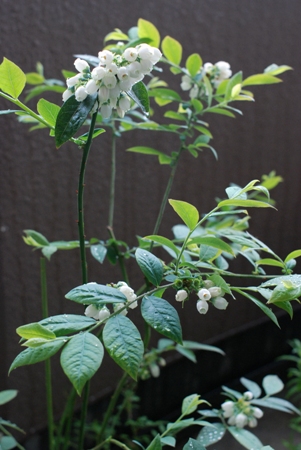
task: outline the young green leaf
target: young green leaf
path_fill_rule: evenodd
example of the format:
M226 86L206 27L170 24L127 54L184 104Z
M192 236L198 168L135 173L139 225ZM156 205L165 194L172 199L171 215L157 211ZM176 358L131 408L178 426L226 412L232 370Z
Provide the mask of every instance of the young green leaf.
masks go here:
M301 250L299 249L300 250L296 250L288 254L284 261L286 263L291 260L301 256Z
M150 39L149 44L150 45L158 48L160 44L160 35L158 29L150 22L141 18L139 19L138 20L138 34L139 38L148 38Z
M44 236L40 233L33 230L24 230L24 233L27 235L25 236L27 237L23 238L28 245L37 246L37 247L48 246L49 244L49 242L45 236Z
M230 253L228 254L234 255L234 252L230 245L225 242L221 239L213 236L200 236L190 239L187 245L196 244L202 244L219 249L223 252Z
M17 334L23 338L27 339L36 338L55 339L56 337L55 333L52 331L48 329L39 323L32 323L25 325L21 326L16 329Z
M234 199L230 199L226 200L223 200L217 204L219 208L226 206L234 206L247 208L250 207L264 208L268 208L270 207L275 209L271 204L261 201L253 200Z
M175 39L169 36L167 36L163 39L162 44L162 49L163 53L167 60L176 65L178 65L181 63L182 55L182 45Z
M156 235L149 235L144 237L144 238L157 243L161 245L169 248L177 255L179 254L179 250L171 240L162 236Z
M92 255L96 260L102 264L104 261L107 253L107 249L103 244L99 243L100 244L91 245L90 250Z
M181 414L183 415L187 415L191 414L196 410L198 406L202 401L200 401L200 395L196 394L191 394L183 399L181 410Z
M101 365L104 353L103 345L97 337L90 333L86 332L84 333L80 333L72 337L62 350L60 361L63 370L66 375L67 376L77 392L80 395L83 388L86 383L96 372Z
M75 97L76 96L71 96L62 106L58 114L57 119L55 125L55 137L56 147L58 148L74 136L75 134L83 124L87 118L94 105L97 98L97 94L92 95L88 95L82 102L78 102Z
M163 265L160 259L148 251L138 248L135 253L135 257L138 264L141 270L147 279L155 286L159 286L162 280L163 276Z
M15 99L19 97L23 90L25 86L26 82L26 76L22 70L15 64L11 61L4 57L2 64L0 66L0 90L1 90Z
M183 450L206 450L206 449L203 445L203 444L196 440L192 438L189 438L188 442L184 445Z
M170 303L163 299L155 296L145 296L142 301L141 306L141 313L145 321L153 328L158 332L163 335L178 343L178 344L182 344L182 333L181 326L178 314L174 307L170 305Z
M182 201L169 199L169 202L175 211L191 231L195 228L199 220L199 214L197 209L192 205L186 202Z
M86 305L92 304L96 305L100 305L108 303L126 302L126 297L118 289L108 286L98 284L94 282L91 282L74 288L65 295L67 299Z
M0 446L1 450L10 450L15 448L19 445L18 444L16 440L13 436L2 436L0 439Z
M109 354L116 363L135 380L137 379L138 370L142 360L143 359L144 347L139 331L130 319L122 315L118 315L110 318L106 323L103 332L103 340L105 347Z
M162 448L161 439L159 434L157 434L153 440L151 442L146 449L147 450L162 450Z
M194 53L189 56L186 61L186 67L191 76L193 77L199 72L202 65L202 59L200 55L196 53Z
M54 127L56 122L57 117L60 110L59 106L44 99L40 99L37 105L37 108L39 113L48 124L52 127Z
M253 381L243 377L239 379L241 380L240 381L243 386L247 388L248 391L252 392L254 398L259 398L261 394L261 389L259 385Z
M282 82L282 80L270 74L266 73L262 74L256 74L251 76L242 81L242 86L257 85L273 84L277 83Z
M13 370L21 366L35 364L39 362L43 361L51 357L65 344L65 340L61 338L49 341L43 345L35 348L28 348L22 352L15 358L10 367L9 373Z

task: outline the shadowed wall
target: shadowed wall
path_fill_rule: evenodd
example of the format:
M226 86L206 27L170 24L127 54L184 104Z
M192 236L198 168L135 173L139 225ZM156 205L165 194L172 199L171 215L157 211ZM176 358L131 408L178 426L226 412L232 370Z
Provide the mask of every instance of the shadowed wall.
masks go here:
M0 54L15 62L26 72L33 71L37 61L42 61L47 78L61 78L61 68L73 70L74 53L96 54L102 48L104 36L117 27L126 31L141 17L154 23L163 37L169 33L183 44L184 58L194 52L199 52L205 62L229 61L234 73L243 68L245 76L260 72L271 63L291 65L295 71L283 74L284 84L254 88L256 102L241 105L245 115L234 120L226 117L209 117L214 138L213 144L219 155L218 163L209 152L202 153L197 160L188 155L184 156L171 194L172 198L188 201L204 212L214 206L214 197L224 197L224 189L231 181L241 185L275 169L286 181L274 191L278 212L273 210L254 212L250 231L271 246L283 257L292 250L301 247L300 228L300 118L300 57L299 52L301 11L299 0L252 0L171 0L143 2L139 1L54 0L47 2L40 0L0 0ZM20 394L5 411L10 420L31 431L45 422L43 364L18 369L7 378L7 370L19 350L15 327L41 319L39 275L39 256L21 242L22 229L35 229L51 240L77 239L76 210L76 183L81 155L76 147L68 144L57 150L47 131L29 133L27 126L18 124L14 116L0 116L1 245L0 268L1 309L0 318L1 358L0 371L0 389L17 388ZM125 149L134 145L147 145L169 152L179 143L168 136L134 132L118 143L117 210L115 217L115 235L131 245L136 245L135 235L151 234L169 170L167 166L159 166L153 157L125 153ZM87 171L86 200L86 233L88 237L107 238L107 226L110 152L109 136L103 135L93 145ZM205 340L218 338L221 334L262 317L260 311L242 299L235 304L231 303L226 313L212 310L206 317L198 316L192 301L182 313L185 339ZM74 253L65 252L53 256L48 264L50 315L66 312L81 313L83 308L64 299L65 293L81 282L80 264ZM111 390L119 372L111 361L105 358L104 365L93 380L91 388L95 398ZM101 266L89 256L89 279L102 283L116 281L121 278L118 269L107 264ZM54 362L54 390L57 398L54 410L59 414L62 396L70 389L56 358ZM171 237L171 227L178 219L169 209L160 233ZM1 109L12 107L0 99ZM56 96L46 96L50 100L61 103ZM130 275L135 276L135 264L130 267Z

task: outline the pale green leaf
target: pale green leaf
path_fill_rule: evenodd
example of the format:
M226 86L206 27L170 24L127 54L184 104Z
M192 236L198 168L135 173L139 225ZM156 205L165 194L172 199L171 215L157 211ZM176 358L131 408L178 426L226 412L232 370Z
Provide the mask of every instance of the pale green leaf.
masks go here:
M257 85L273 84L281 82L282 80L270 74L266 73L262 74L256 74L251 76L242 81L242 86Z
M167 60L176 65L178 65L181 63L182 55L182 45L175 39L170 36L167 36L163 39L162 44L162 49L163 53Z
M301 256L301 249L297 250L296 250L288 254L284 261L286 263L291 260Z
M259 439L252 433L247 430L238 428L237 427L229 426L228 429L232 435L241 445L249 450L261 450L263 445Z
M206 450L202 443L192 438L189 438L188 442L184 445L183 450Z
M199 213L197 209L192 205L186 202L182 201L169 199L169 202L175 211L180 217L190 230L193 230L196 226L199 220Z
M230 253L228 254L234 255L234 252L230 245L225 242L221 239L213 236L198 236L200 237L196 237L189 240L188 245L193 244L202 244L219 249L223 252Z
M33 323L21 326L16 329L17 334L23 338L28 339L34 338L55 339L56 337L55 333L45 327L39 323Z
M157 243L161 245L169 248L177 255L179 254L179 250L171 240L162 236L156 235L149 235L144 237L144 238Z
M204 427L198 435L196 440L206 447L215 443L216 443L222 439L226 431L226 429L224 425L218 422L217 423L213 423L211 424L215 427L213 428L208 426Z
M188 415L194 412L197 408L200 403L200 395L196 394L191 394L183 399L181 410L181 414L184 415Z
M18 392L17 390L10 389L8 390L4 390L0 392L0 405L3 405L7 403L16 397Z
M39 113L48 124L52 127L54 127L56 122L57 117L60 110L59 106L44 99L40 99L37 105L37 109Z
M26 82L26 76L24 72L14 63L6 58L4 58L2 63L0 66L0 89L7 94L16 99L20 96L25 86Z
M186 67L191 76L193 77L200 71L202 64L202 59L200 55L196 53L194 53L189 56L186 61Z
M243 377L239 379L241 380L240 381L243 386L247 388L248 391L252 392L254 398L259 398L261 394L261 389L259 385L253 381Z
M262 384L266 394L270 396L275 394L283 390L284 386L284 384L280 378L276 375L268 375L264 377Z
M160 35L158 29L149 21L148 21L141 18L138 21L138 34L139 38L149 38L150 40L149 44L154 47L159 47L160 43Z

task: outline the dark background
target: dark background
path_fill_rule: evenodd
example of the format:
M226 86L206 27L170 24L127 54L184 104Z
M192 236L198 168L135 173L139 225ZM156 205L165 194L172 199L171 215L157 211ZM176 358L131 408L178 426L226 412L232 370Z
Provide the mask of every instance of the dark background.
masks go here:
M196 160L188 155L184 157L171 194L172 198L188 201L204 213L215 205L215 197L224 197L224 189L231 181L242 185L275 169L285 180L273 193L278 210L254 211L250 231L264 241L283 257L293 250L301 247L300 226L300 117L300 0L226 0L111 1L39 0L0 0L0 55L12 60L26 72L33 71L37 61L42 61L47 78L61 78L61 68L73 70L74 53L96 54L103 46L103 37L115 28L127 31L140 17L155 23L162 36L171 35L183 44L184 53L183 62L190 53L199 52L204 62L229 61L234 73L243 68L245 77L259 72L272 63L290 65L295 69L283 75L284 84L253 88L256 102L241 105L245 115L234 120L226 117L208 117L214 137L213 145L218 152L218 163L207 150ZM29 133L27 126L18 124L14 116L0 116L1 249L0 264L0 341L0 389L17 388L20 395L1 413L27 430L32 431L45 423L44 377L42 364L18 369L7 378L8 368L19 350L15 327L41 319L39 273L39 255L22 243L22 229L33 229L43 233L50 240L64 240L77 239L76 212L76 186L81 154L76 147L68 144L57 150L47 131ZM115 216L115 235L131 245L136 245L135 235L151 234L169 170L167 166L159 166L155 158L127 153L124 149L136 145L149 145L169 153L179 144L167 135L135 132L127 135L118 145L117 212ZM102 135L93 146L87 171L86 200L86 235L107 239L108 194L110 153L108 136ZM197 315L192 301L181 314L185 339L217 341L228 333L234 334L242 326L252 327L263 315L258 309L245 300L239 300L224 313L211 310L205 317ZM73 251L54 255L48 265L50 315L67 312L82 313L82 308L64 299L65 293L81 282L80 265ZM92 382L93 399L110 392L119 374L114 364L106 358L104 364ZM89 280L105 283L121 279L118 270L106 264L101 266L89 256ZM55 412L59 413L63 396L68 389L68 384L59 367L58 360L54 359ZM170 208L160 232L171 238L171 228L178 220ZM1 99L1 109L13 107ZM60 103L59 97L46 96L50 100ZM136 268L132 264L129 275L135 276ZM35 107L35 100L29 106Z

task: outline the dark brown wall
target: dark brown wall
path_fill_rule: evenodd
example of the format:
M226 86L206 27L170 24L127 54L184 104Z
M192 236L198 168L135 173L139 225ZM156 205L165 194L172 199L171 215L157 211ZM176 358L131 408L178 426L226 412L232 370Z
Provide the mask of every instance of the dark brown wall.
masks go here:
M196 160L189 156L185 157L171 196L194 203L202 212L213 206L215 197L224 195L224 188L232 181L241 185L274 169L285 178L285 183L274 192L279 211L255 212L251 232L264 240L283 256L301 246L300 229L300 169L301 165L300 138L300 4L299 0L226 0L156 0L148 2L115 0L111 1L39 0L0 0L0 54L14 61L26 72L33 70L37 61L44 63L46 76L59 78L62 67L71 71L75 53L96 54L102 47L103 37L115 27L127 30L141 17L151 21L160 29L162 37L169 33L183 43L185 56L198 51L205 61L229 60L234 72L243 68L245 76L261 71L271 63L292 65L295 71L283 75L285 82L281 85L254 88L256 103L243 105L244 116L233 119L212 116L212 130L215 136L214 145L220 155L217 163L210 153L204 153ZM19 350L15 329L19 325L40 319L38 257L21 241L22 230L29 228L42 232L51 240L77 239L76 216L76 181L80 159L79 151L68 144L57 151L45 131L29 133L26 126L18 125L13 116L0 116L1 243L0 274L1 303L0 324L1 353L0 374L0 388L19 388L19 402L15 400L9 408L9 418L28 430L44 423L43 378L42 365L18 369L8 379L6 375L10 363ZM127 136L118 147L117 212L115 219L115 231L118 238L135 245L134 234L146 235L152 231L158 205L169 168L160 166L152 158L124 153L127 147L140 144L153 146L169 152L177 143L167 136L135 133ZM93 147L87 174L86 236L106 238L109 151L108 136L103 136ZM203 340L216 337L229 330L257 319L261 314L254 306L242 301L230 306L225 314L213 310L205 317L197 316L193 305L186 307L183 313L184 338ZM81 308L64 300L64 294L80 282L80 265L72 252L54 256L48 265L50 313L81 312ZM104 283L118 280L120 276L117 270L106 265L102 267L89 259L90 280ZM116 370L107 360L106 365L93 382L93 392L98 396L112 387ZM54 390L57 394L56 411L58 413L62 394L67 390L67 384L55 360ZM169 236L176 217L169 211L161 232ZM10 106L0 99L2 109ZM134 265L130 274L135 274Z

